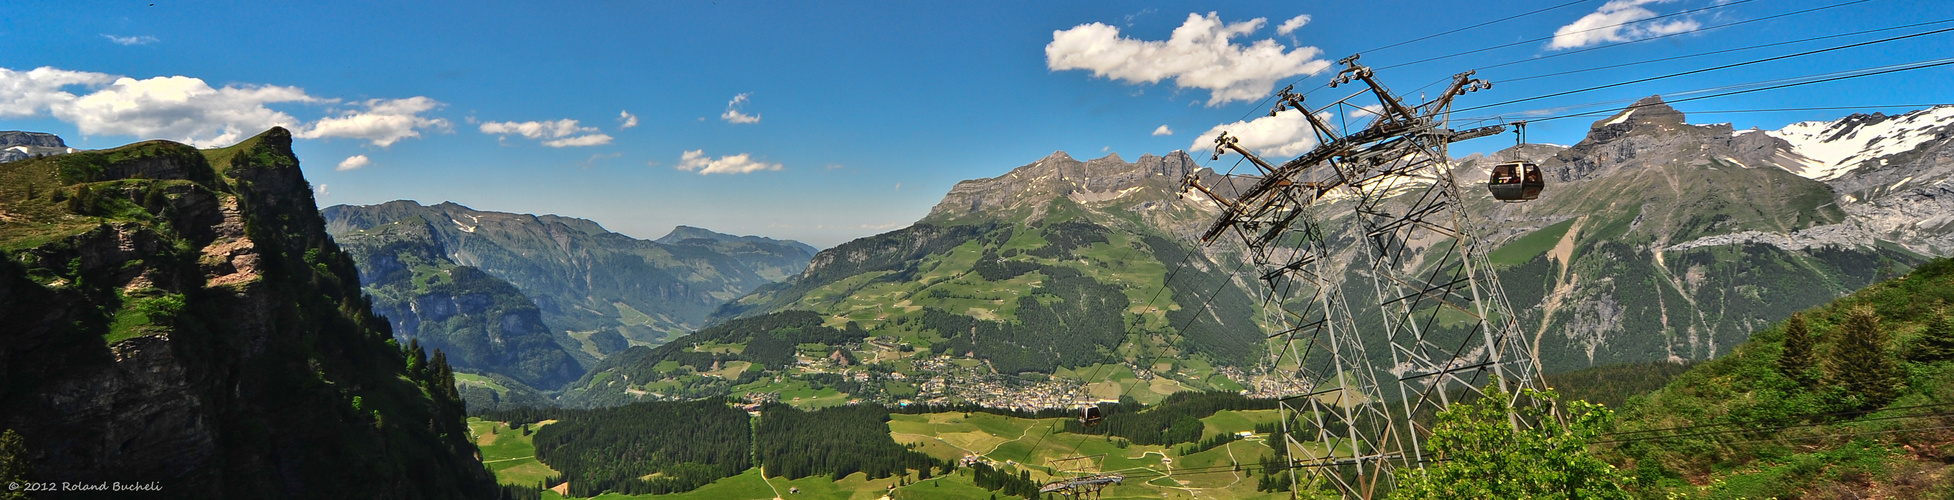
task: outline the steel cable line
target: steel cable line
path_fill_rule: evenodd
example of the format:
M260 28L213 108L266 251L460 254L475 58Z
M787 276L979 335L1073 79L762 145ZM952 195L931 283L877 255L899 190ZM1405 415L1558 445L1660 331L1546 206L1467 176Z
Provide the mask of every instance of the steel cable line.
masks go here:
M1375 68L1377 70L1385 70L1482 52L1554 39L1563 36L1583 33L1612 28L1670 17L1695 13L1747 3L1754 0L1735 0L1730 2L1668 14L1649 17L1626 22L1563 34L1557 32L1555 35L1460 52L1392 65ZM1855 0L1851 3L1867 2L1873 0Z
M1934 403L1901 407L1808 414L1791 415L1786 418L1797 418L1806 419L1824 417L1853 416L1889 411L1895 411L1954 406L1954 402L1947 403ZM1705 428L1736 425L1745 425L1740 423L1724 422L1726 423L1702 424L1670 427L1664 428L1614 432L1602 434L1609 436L1620 436Z
M1681 92L1671 95L1689 95L1710 92L1719 92L1713 94L1665 101L1664 105L1807 85L1944 66L1954 64L1954 58L1944 58L1876 67L1758 82L1754 82ZM1521 112L1520 116L1524 117L1530 114L1632 101L1635 99L1625 99L1555 107ZM1524 118L1530 123L1534 123L1583 116L1589 116L1600 111L1585 111L1577 113L1530 118ZM1460 119L1465 123L1477 123L1504 120L1503 115ZM1628 106L1625 110L1647 106ZM1726 89L1744 89L1725 92L1720 92Z
M1562 52L1535 57L1520 59L1472 69L1478 71L1577 54L1595 50L1651 41L1676 36L1691 34L1734 26L1851 5L1872 0L1856 0L1854 1L1783 13L1765 17L1710 26L1679 32L1660 35ZM1854 34L1860 34L1936 23L1922 23L1920 24L1866 31ZM1415 89L1420 90L1451 79L1445 78ZM1806 40L1814 40L1828 37L1820 37Z
M1590 67L1574 70L1520 77L1499 79L1499 83L1506 83L1595 71L1667 61L1683 59L1762 48L1872 33L1954 22L1954 18L1943 20L1919 23L1854 32L1763 44L1684 55L1660 58L1611 65ZM1563 54L1556 54L1540 58L1517 61L1522 62L1554 57ZM1451 80L1448 78L1440 81Z
M1395 43L1359 52L1375 52L1437 37L1451 34L1527 16L1587 2L1592 0L1575 0L1569 2L1524 13L1512 15L1507 17L1451 30Z
M1359 53L1379 51L1433 38L1478 28L1502 22L1545 12L1585 2L1590 0L1576 0L1554 6L1535 10L1490 21L1394 43L1380 47L1359 52ZM1244 120L1260 108L1276 95L1272 94L1259 102L1240 118L1236 121ZM1292 87L1310 78L1320 75L1322 70L1291 81L1288 86ZM1317 91L1327 87L1327 83L1303 92L1304 97Z
M1616 87L1750 65L1859 47L1902 40L1954 31L1954 27L1941 29L1843 45L1829 47L1801 52L1710 67L1583 88L1458 109L1454 112L1465 112L1494 107Z

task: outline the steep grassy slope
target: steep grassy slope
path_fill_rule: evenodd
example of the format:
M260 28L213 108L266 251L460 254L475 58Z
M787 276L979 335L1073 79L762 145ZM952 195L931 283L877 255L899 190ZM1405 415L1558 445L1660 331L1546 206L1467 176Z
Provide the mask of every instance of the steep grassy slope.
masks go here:
M1938 348L1928 340L1927 327L1937 319L1947 321L1954 298L1954 260L1942 259L1926 263L1909 275L1885 281L1803 313L1815 345L1813 363L1803 370L1780 369L1787 333L1784 324L1765 329L1722 358L1703 363L1651 394L1634 398L1622 409L1620 427L1605 444L1618 465L1632 472L1644 497L1659 498L1672 493L1699 498L1838 497L1877 498L1943 498L1954 494L1954 471L1946 466L1954 457L1954 421L1947 409L1954 406L1954 354L1943 347L1954 342L1954 332L1945 333ZM1864 380L1877 374L1879 362L1844 363L1847 346L1847 329L1855 308L1868 307L1875 315L1877 358L1898 368L1889 379ZM1892 388L1892 396L1885 397L1853 387Z
M462 409L444 365L402 352L360 293L353 264L329 238L291 148L290 132L278 127L229 148L203 151L159 140L106 150L0 164L0 326L0 426L21 432L36 481L158 482L167 498L492 498L498 494L462 424Z

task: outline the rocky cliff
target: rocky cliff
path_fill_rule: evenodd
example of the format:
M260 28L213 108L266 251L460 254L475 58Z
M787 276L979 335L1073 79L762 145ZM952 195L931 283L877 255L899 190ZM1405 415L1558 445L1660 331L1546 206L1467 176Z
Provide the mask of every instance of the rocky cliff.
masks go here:
M206 151L162 141L0 165L0 325L0 426L21 432L36 481L158 483L165 498L491 498L498 494L462 424L461 408L444 361L403 353L360 293L353 263L330 240L284 129L276 128L232 147Z

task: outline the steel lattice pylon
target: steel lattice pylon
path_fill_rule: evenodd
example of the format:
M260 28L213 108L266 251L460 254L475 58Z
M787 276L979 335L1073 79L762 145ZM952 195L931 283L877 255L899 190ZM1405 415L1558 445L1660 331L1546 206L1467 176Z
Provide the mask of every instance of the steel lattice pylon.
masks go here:
M1216 154L1240 153L1260 170L1246 189L1216 189L1190 174L1185 188L1202 192L1221 206L1222 215L1201 237L1209 244L1229 233L1240 237L1269 292L1264 305L1282 345L1270 366L1303 384L1281 400L1282 426L1293 487L1310 471L1349 497L1371 498L1389 492L1393 468L1422 466L1425 420L1460 396L1478 397L1490 385L1513 397L1522 388L1536 388L1536 363L1470 221L1447 157L1448 143L1502 133L1503 125L1456 132L1446 127L1452 99L1491 85L1466 73L1457 75L1444 93L1428 103L1410 107L1374 79L1372 71L1351 55L1329 87L1361 82L1363 89L1317 109L1306 108L1301 97L1284 88L1272 113L1302 113L1320 145L1278 167L1258 158L1225 133L1216 140ZM1386 357L1371 354L1387 348L1390 365L1380 366ZM1378 322L1363 320L1375 306Z

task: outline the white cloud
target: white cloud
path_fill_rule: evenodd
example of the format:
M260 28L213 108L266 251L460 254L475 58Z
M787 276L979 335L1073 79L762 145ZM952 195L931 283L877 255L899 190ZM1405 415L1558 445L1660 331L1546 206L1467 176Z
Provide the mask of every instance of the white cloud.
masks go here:
M749 101L749 93L736 94L733 99L728 102L726 110L721 116L722 120L732 123L739 124L746 124L757 123L761 120L761 116L757 114L751 115L744 114L737 108Z
M267 108L265 104L287 102L331 102L327 99L311 97L299 88L268 85L211 87L201 79L181 76L169 76L138 80L126 77L117 78L104 89L48 105L51 115L60 120L73 123L83 135L121 135L169 139L201 147L226 146L274 126L293 128L300 122L289 114Z
M1224 131L1232 137L1238 138L1241 146L1262 156L1288 156L1301 154L1316 146L1317 139L1302 110L1289 109L1274 116L1266 116L1249 121L1218 125L1197 137L1188 151L1213 151L1215 139Z
M749 173L757 171L777 171L782 169L782 165L777 163L769 163L752 160L747 153L729 156L722 156L716 159L707 157L703 154L703 150L689 150L683 152L680 162L675 168L684 171L695 171L702 175L711 174L722 174Z
M1306 15L1299 15L1284 22L1277 27L1277 34L1286 36L1305 25L1311 20L1311 16Z
M26 117L38 115L42 110L71 103L78 97L64 89L74 86L96 87L114 81L116 77L110 74L64 70L48 67L41 67L27 71L17 71L0 67L0 117Z
M153 44L159 41L157 37L145 35L137 36L129 36L125 37L106 34L101 35L114 43L126 46Z
M1156 128L1151 134L1153 136L1166 136L1174 134L1174 131L1169 128L1168 125L1163 124Z
M542 144L549 147L559 148L568 147L581 147L603 145L608 144L613 141L613 137L606 134L600 133L545 141Z
M367 166L371 164L370 159L364 155L355 155L347 158L340 162L335 169L337 171L346 171L358 169Z
M1556 30L1555 36L1548 44L1549 49L1566 49L1677 33L1701 28L1700 22L1687 17L1663 21L1637 22L1632 21L1657 16L1654 12L1640 6L1647 4L1671 2L1675 0L1612 0L1599 7L1596 11Z
M1331 62L1315 58L1323 51L1314 47L1301 47L1291 50L1269 38L1246 45L1236 45L1229 40L1255 32L1267 21L1262 18L1231 24L1223 23L1215 12L1205 16L1193 14L1164 41L1149 41L1120 37L1119 28L1099 23L1091 23L1053 32L1053 40L1045 48L1048 68L1052 70L1090 70L1094 76L1134 83L1154 83L1171 78L1179 88L1198 88L1210 91L1209 107L1237 100L1253 100L1269 93L1278 81L1298 75L1314 74L1329 66Z
M439 107L442 103L423 96L400 99L371 99L358 103L364 110L345 110L339 116L323 118L314 122L295 133L296 137L308 139L338 137L366 140L372 145L385 148L402 139L420 137L420 131L424 129L451 131L451 124L447 119L425 117L421 114Z
M621 110L620 115L618 119L620 123L620 130L634 127L639 124L638 118L626 110Z
M480 131L487 134L504 135L517 135L532 139L547 139L542 145L556 148L590 146L608 144L614 139L610 136L600 133L598 128L581 126L578 120L570 119L563 119L554 121L502 122L483 122L479 127Z
M44 114L75 125L82 135L122 135L148 139L167 139L202 147L226 146L274 126L290 128L296 137L310 139L329 137L358 138L383 148L405 138L419 137L422 129L450 129L448 120L421 115L442 105L430 98L374 99L353 103L356 108L306 124L285 112L267 106L280 103L331 104L340 100L308 95L303 89L288 86L237 84L214 88L202 79L184 76L160 76L140 80L116 75L43 67L25 72L0 67L0 117L29 117Z
M322 183L315 188L315 198L323 198L331 195L328 189L328 184Z

